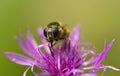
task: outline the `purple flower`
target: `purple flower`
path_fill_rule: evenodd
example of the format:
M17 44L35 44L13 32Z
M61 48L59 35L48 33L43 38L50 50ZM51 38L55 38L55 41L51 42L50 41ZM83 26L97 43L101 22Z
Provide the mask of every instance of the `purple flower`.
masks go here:
M109 68L118 71L120 71L120 69L118 69L114 67L110 66L106 66L102 64L102 62L106 57L107 52L108 52L112 45L115 40L112 40L108 45L105 40L104 45L104 49L99 53L95 53L94 48L93 46L91 49L86 49L87 43L81 43L79 39L79 26L76 26L70 34L69 38L67 40L63 40L62 44L61 46L55 45L50 51L49 44L50 46L49 42L46 41L44 36L43 33L43 29L38 29L38 33L41 39L41 45L37 44L33 36L31 35L29 30L28 29L27 36L28 37L23 37L25 36L21 33L20 35L21 39L18 39L16 36L15 38L17 42L22 49L27 55L28 56L24 56L16 53L10 52L5 52L4 54L12 61L16 63L21 65L28 66L28 67L24 73L23 76L26 76L27 71L30 69L31 69L31 71L34 75L35 76L45 76L49 75L54 76L97 76L98 74L99 69L103 69L103 71L102 76L104 75L104 73L108 67ZM36 67L42 70L38 73L37 74L34 70L34 67ZM90 53L92 56L91 58L87 58Z

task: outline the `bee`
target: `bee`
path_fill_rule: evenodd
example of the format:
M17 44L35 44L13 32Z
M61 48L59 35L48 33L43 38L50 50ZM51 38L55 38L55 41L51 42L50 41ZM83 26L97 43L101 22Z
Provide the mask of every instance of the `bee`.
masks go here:
M58 40L62 40L67 38L69 35L69 31L62 23L58 22L51 22L51 24L50 22L44 30L44 36L45 36L47 41L51 43L51 47L53 47L54 44L55 46L55 44Z

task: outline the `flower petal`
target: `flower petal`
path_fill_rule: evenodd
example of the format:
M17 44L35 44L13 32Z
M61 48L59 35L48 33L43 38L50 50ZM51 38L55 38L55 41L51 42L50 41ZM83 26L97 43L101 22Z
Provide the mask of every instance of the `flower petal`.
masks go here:
M23 76L27 76L26 75L28 71L31 67L29 67L24 71Z
M97 76L97 74L82 74L79 76Z
M36 49L36 48L38 45L35 39L32 34L31 34L29 29L28 28L27 35L27 39L31 44L33 46L30 46L34 48L32 49Z
M120 71L120 69L116 68L112 66L104 66L107 68L112 69L116 71Z
M28 46L29 50L30 52L31 50L31 53L35 56L33 57L38 58L38 61L40 57L41 59L41 56L38 50L38 45L34 37L30 34L30 30L28 30L27 37L26 45Z
M78 26L76 26L72 31L70 34L70 36L71 46L74 47L79 41L79 35L80 27Z
M40 58L40 56L39 52L37 48L37 44L33 36L31 35L29 29L28 32L27 36L28 34L27 39L26 39L21 31L20 35L22 39L22 41L20 40L16 37L15 38L20 47L23 49L23 53L24 52L30 56L31 57L35 58L36 59Z
M106 57L107 52L108 52L115 40L112 40L107 46L106 40L104 44L105 45L103 50L102 53L100 53L95 64L94 65L96 66L100 64Z
M32 52L30 51L29 50L26 45L25 43L26 41L25 37L22 37L22 40L24 41L22 41L16 37L15 38L15 39L18 44L23 51L24 52L31 57L35 58L34 57L34 56ZM23 42L24 42L24 43L23 44Z
M41 42L44 43L46 42L45 37L43 33L43 29L41 28L38 29L38 34L41 39Z
M34 63L34 59L33 61L32 59L25 56L23 56L19 54L11 52L4 52L5 55L12 61L18 64L28 66L32 66L32 64Z
M45 36L43 34L43 30L44 29L40 28L38 29L38 33L42 43L45 44L49 45L48 46L44 46L45 51L50 54L49 44L46 40Z

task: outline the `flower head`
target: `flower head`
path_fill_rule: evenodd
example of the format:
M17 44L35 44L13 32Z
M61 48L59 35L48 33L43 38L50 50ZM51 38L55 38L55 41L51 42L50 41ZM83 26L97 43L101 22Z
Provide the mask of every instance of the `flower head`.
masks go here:
M106 57L107 53L111 47L114 41L113 39L108 45L105 40L104 47L104 49L99 53L95 53L94 48L89 49L85 49L86 45L82 45L84 44L80 43L79 36L79 26L76 26L70 34L67 40L66 39L64 40L63 41L61 46L55 45L51 50L49 46L50 45L49 42L46 41L44 36L43 33L43 29L38 29L38 33L41 39L41 45L37 44L33 36L31 35L29 30L28 29L27 37L24 37L24 35L22 33L20 34L21 40L16 37L16 40L19 45L22 49L28 56L24 56L16 53L10 52L5 52L4 54L11 60L16 63L21 65L28 66L28 69L24 72L23 76L26 76L27 71L30 69L31 69L31 72L36 76L45 76L49 74L49 75L54 76L97 76L98 74L99 69L103 69L103 71L102 76L104 75L104 73L108 67L109 68L118 71L120 71L120 69L118 69L114 67L110 66L106 66L101 63ZM42 70L42 72L37 73L34 71L34 67L36 67ZM90 53L92 56L91 58L87 58ZM87 70L87 74L86 72Z

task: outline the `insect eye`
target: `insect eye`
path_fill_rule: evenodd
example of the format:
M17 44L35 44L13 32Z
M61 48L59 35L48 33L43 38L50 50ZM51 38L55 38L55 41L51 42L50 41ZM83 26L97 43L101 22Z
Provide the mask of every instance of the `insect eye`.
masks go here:
M52 29L54 37L57 37L59 35L59 31L58 28L55 27L53 28Z
M45 37L47 37L47 29L45 28L43 32Z

